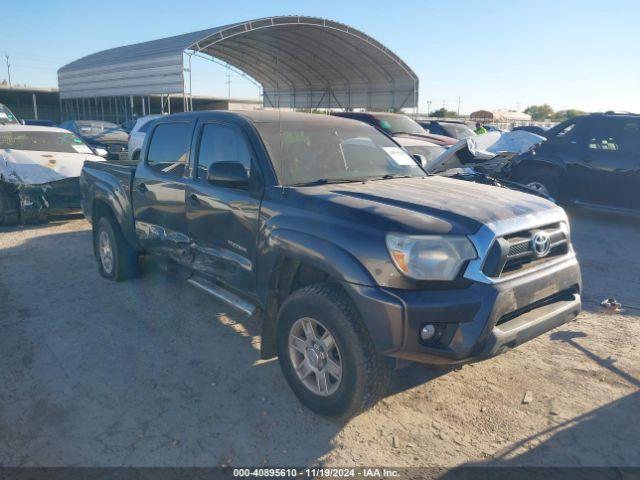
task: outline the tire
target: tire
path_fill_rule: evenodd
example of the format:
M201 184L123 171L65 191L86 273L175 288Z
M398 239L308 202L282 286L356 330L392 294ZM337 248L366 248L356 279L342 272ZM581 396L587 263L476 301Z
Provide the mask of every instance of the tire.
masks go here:
M16 194L10 191L4 184L0 184L0 226L5 226L16 225L19 221L19 201Z
M110 216L103 216L98 221L94 230L94 234L95 250L99 265L99 271L100 275L108 279L116 281L121 281L133 278L138 275L138 253L126 240L123 235L117 222Z
M336 284L312 284L293 293L285 300L279 312L277 328L277 348L281 369L292 390L303 404L317 414L338 419L349 418L374 405L387 391L392 369L390 360L378 354L353 304ZM317 381L320 376L326 379L327 388L320 394L318 388L321 384ZM335 346L326 350L327 332L333 337ZM314 334L308 337L305 325L312 319ZM296 336L296 349L291 346L290 335ZM310 346L317 340L323 346L317 350ZM312 360L321 359L324 353L325 363L313 364ZM336 363L340 368L339 380L334 374Z
M528 187L557 199L559 199L560 192L559 185L559 179L557 174L547 169L541 169L539 168L523 175L520 182Z

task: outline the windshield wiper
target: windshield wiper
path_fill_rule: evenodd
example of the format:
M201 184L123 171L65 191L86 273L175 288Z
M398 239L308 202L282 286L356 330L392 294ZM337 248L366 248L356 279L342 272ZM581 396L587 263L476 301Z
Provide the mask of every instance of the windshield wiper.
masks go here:
M422 177L417 177L414 175L408 175L390 174L386 174L379 177L376 177L368 179L373 181L378 180L394 179L399 178L420 178Z
M294 186L298 187L303 186L312 186L328 184L343 183L364 183L367 179L334 179L322 178L311 181L307 182L303 182L290 185L290 186Z

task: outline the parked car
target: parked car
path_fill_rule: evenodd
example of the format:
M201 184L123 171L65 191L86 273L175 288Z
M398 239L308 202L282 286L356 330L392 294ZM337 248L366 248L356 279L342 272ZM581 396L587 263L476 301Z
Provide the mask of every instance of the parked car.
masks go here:
M455 145L446 149L436 158L431 160L426 164L425 169L428 173L467 181L511 189L539 196L548 200L556 202L556 200L548 194L513 181L503 178L503 171L509 168L514 157L518 155L531 150L545 141L544 137L525 131L514 131L506 133L492 132L473 136L460 141Z
M508 132L508 130L501 128L495 125L489 124L482 124L482 125L488 133L489 132L495 132L504 133Z
M160 114L151 114L153 115L148 115L138 118L129 135L128 148L129 159L137 160L139 156L144 140L147 131L150 125L152 120L164 116Z
M120 129L124 131L129 134L131 132L137 121L137 120L138 119L134 118L124 122L119 125Z
M17 124L21 123L15 115L11 111L8 107L1 103L0 104L0 125Z
M43 220L47 214L55 213L61 210L79 210L80 206L79 176L85 160L102 161L101 157L96 156L85 142L74 134L62 129L14 124L9 125L0 125L0 225L14 224L18 222L31 223Z
M420 138L410 137L395 137L394 140L410 154L422 167L428 171L429 165L431 164L446 151L445 147L436 144Z
M55 127L58 125L53 121L51 120L41 119L25 119L24 121L24 125L38 126Z
M94 120L72 120L61 123L60 127L75 133L82 138L96 151L102 150L106 151L106 158L109 160L128 160L128 134L117 125L113 123L109 122Z
M120 281L137 275L139 254L156 252L176 273L182 271L188 282L239 310L262 320L261 357L278 357L283 374L300 400L316 413L345 418L373 404L385 391L394 367L409 361L443 364L455 364L489 358L573 319L580 310L581 273L571 244L567 216L561 208L541 198L519 192L425 174L415 161L387 136L366 124L336 117L286 112L254 111L241 112L205 111L178 114L155 120L145 140L138 166L86 162L81 178L84 214L93 226L94 250L102 277Z
M393 137L411 137L420 138L441 146L450 146L456 143L456 139L451 137L428 133L423 127L406 115L380 112L331 112L331 115L339 117L355 119L371 125L389 135Z
M545 132L547 141L539 147L514 159L509 178L567 202L585 206L623 212L640 212L640 125L640 115L606 113L580 116L568 120Z
M416 120L416 122L431 134L436 134L450 137L459 140L468 138L474 135L474 132L465 122L457 121L427 120Z
M532 125L529 125L525 126L517 126L512 129L512 131L520 131L518 130L527 131L538 135L545 136L546 136L547 130L547 129L537 126Z

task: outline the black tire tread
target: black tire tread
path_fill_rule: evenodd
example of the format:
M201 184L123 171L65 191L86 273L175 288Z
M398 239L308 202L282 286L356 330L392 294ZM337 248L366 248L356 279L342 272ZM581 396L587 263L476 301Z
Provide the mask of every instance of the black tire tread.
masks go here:
M103 220L109 223L115 240L116 258L116 263L113 276L109 276L104 272L100 263L100 259L98 254L99 268L101 275L112 280L119 281L129 280L138 276L139 272L139 254L127 241L121 231L120 226L113 215L107 214L99 218L97 222L94 237L94 242L97 242L99 228L100 224Z
M351 405L351 408L335 418L345 418L353 416L372 407L387 393L392 371L391 363L389 359L381 356L376 350L368 331L355 307L351 301L338 285L330 283L319 283L306 286L292 293L283 303L281 310L290 302L314 296L322 297L336 306L344 315L354 332L361 348L365 374L364 383L364 394L358 403Z

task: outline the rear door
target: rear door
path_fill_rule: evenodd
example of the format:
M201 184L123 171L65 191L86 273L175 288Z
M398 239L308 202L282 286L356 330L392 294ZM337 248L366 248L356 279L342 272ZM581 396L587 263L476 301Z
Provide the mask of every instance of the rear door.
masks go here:
M193 129L193 122L186 120L158 123L151 132L144 161L140 162L136 170L132 188L132 199L137 236L142 246L148 250L165 253L179 261L183 260L188 250L185 193L188 170L189 147Z
M195 161L194 177L187 189L187 206L188 232L190 240L195 247L193 267L205 275L213 277L240 293L255 292L255 262L259 215L262 192L262 180L257 166L255 153L247 136L239 126L233 124L209 121L198 125L197 136L193 144ZM241 162L250 175L249 188L231 188L211 184L207 179L209 166L215 162Z
M594 119L588 126L586 146L582 160L585 179L585 183L592 192L592 196L597 203L608 206L623 208L639 208L640 188L638 182L640 155L640 122L629 117L612 115Z

